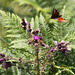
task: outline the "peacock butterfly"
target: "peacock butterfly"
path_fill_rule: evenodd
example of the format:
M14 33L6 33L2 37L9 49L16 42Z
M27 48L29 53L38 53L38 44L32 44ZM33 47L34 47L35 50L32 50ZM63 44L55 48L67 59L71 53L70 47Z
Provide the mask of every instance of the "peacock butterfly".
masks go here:
M63 15L59 15L59 13L54 7L53 12L51 18L51 19L55 19L59 21L60 22L69 22L67 21L61 17Z

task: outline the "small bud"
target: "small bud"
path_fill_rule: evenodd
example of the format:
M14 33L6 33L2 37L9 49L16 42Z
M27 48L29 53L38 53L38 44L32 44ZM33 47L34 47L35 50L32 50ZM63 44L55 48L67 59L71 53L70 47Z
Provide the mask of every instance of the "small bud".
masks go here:
M47 48L49 48L49 46L47 45L44 46Z
M55 45L56 47L57 45L57 41L54 41Z
M69 41L65 43L67 44L65 45L69 45Z
M40 45L45 46L44 42L42 41L44 40L39 40Z
M51 47L53 48L49 51L54 52L54 47Z
M2 57L5 57L5 55L1 53L0 54Z
M35 43L35 46L38 46L38 43Z
M57 44L59 45L57 46L61 46L61 42Z
M71 48L68 44L67 46L67 50L70 51L71 51Z
M58 48L57 45L54 50L56 50L57 52Z
M39 34L37 33L41 30L36 29L38 30L34 30L33 29L32 34L37 35Z
M29 24L29 30L27 31L31 32L32 28L31 30L31 26L29 22L28 26Z
M38 32L40 32L39 28L38 30L37 28L36 32L38 35Z
M10 62L6 62L5 61L4 66L6 70L7 68L12 66Z
M39 37L41 41L42 39L43 41L43 37Z
M20 62L22 58L19 58L19 60Z
M61 44L61 47L65 47L66 45L65 44Z
M23 24L21 26L24 30L28 29L26 27L27 23L25 21L23 17L21 24Z
M29 41L26 43L31 44L33 43L33 39L29 39L31 40L27 40Z
M60 42L63 44L66 42L63 40Z

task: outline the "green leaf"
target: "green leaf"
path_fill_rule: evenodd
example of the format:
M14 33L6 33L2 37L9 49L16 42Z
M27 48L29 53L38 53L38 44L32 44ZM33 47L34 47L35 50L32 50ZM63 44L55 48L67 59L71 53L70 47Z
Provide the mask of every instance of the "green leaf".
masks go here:
M31 29L34 29L34 18L32 18L31 21Z
M59 70L57 70L59 71L54 75L58 75L63 71Z
M35 29L39 29L39 19L37 15L35 18Z
M16 39L18 40L14 40L9 44L19 43L23 42L27 43L27 39Z
M18 38L21 37L21 34L11 34L4 37L9 37L13 38L14 37Z

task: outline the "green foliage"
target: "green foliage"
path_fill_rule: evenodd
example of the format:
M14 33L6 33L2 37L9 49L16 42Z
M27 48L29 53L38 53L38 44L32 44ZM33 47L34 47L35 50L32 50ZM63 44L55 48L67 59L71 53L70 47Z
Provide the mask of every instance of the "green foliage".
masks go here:
M73 0L62 0L64 1L58 0L6 0L0 0L0 9L2 9L6 11L10 11L12 14L4 12L5 11L0 10L0 44L0 53L4 53L7 56L11 56L13 58L20 58L27 59L23 62L25 63L19 63L15 66L9 67L6 71L3 66L1 67L0 68L0 74L3 75L35 75L36 71L35 69L35 65L31 63L28 62L28 60L30 61L34 61L35 57L35 49L32 45L28 45L27 42L29 38L28 35L28 33L22 29L20 24L21 20L22 19L18 16L12 13L12 12L16 13L21 16L27 16L26 18L27 20L27 17L34 17L36 18L29 18L30 21L31 19L31 28L34 29L40 29L40 32L42 32L38 35L43 36L43 38L44 42L50 46L50 50L53 45L54 45L54 41L57 40L59 43L62 40L68 41L70 42L70 46L72 49L72 51L67 53L68 55L68 57L66 57L57 51L54 55L54 62L53 66L54 70L54 75L74 75L75 73L75 39L75 21L74 23L75 17L74 9L75 7L75 1ZM40 68L44 67L44 71L43 75L53 75L52 72L52 65L51 67L52 57L49 61L46 66L44 66L44 62L48 59L48 56L46 52L49 51L41 46L41 50L39 54L41 60L43 60L42 65L40 62ZM57 21L53 20L50 19L46 24L44 16L48 19L54 7L59 10L60 9L62 9L61 13L62 17L69 21L67 22L69 23L58 23ZM42 12L42 14L39 14L39 12ZM35 16L36 14L40 16Z
M29 47L27 43L25 44L25 42L27 42L27 40L26 39L23 39L26 35L25 36L22 36L23 35L22 33L23 33L23 30L21 29L20 22L21 22L20 18L17 16L13 14L11 16L10 13L8 13L6 14L5 12L2 11L0 11L0 14L1 14L2 18L4 18L2 21L4 22L2 22L3 23L3 26L5 24L5 27L7 30L6 33L7 35L5 36L6 37L5 40L8 37L9 39L5 41L8 41L9 44L10 45L9 49L10 48L9 50L11 49L11 52L14 52L17 53L18 52L12 51L12 49L11 48L16 48L16 49L19 48L19 49L25 49L27 53L27 51L29 52L30 51L30 53L32 48L30 48L30 46ZM25 53L25 51L24 50L21 51L23 53L24 52ZM17 38L18 40L15 39ZM17 31L16 33L15 31ZM13 40L13 42L11 42ZM17 42L15 42L16 40ZM11 46L10 43L11 43ZM18 40L20 40L18 41ZM14 44L12 45L12 44ZM18 45L16 46L16 45ZM10 54L8 53L8 54ZM20 29L20 30L19 29ZM29 51L28 51L29 50ZM17 54L18 55L18 54ZM24 58L25 58L25 57Z

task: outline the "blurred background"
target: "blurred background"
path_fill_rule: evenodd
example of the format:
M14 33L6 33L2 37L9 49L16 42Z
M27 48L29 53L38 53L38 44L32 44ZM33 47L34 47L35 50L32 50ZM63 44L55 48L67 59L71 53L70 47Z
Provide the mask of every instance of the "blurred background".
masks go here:
M0 9L5 11L8 12L14 13L20 16L21 17L33 17L37 14L41 12L45 15L47 16L48 15L49 17L50 13L52 13L53 8L55 8L59 10L60 11L65 5L65 11L66 17L69 16L70 17L74 16L75 12L74 14L75 6L75 0L61 0L63 1L59 0L0 0Z

